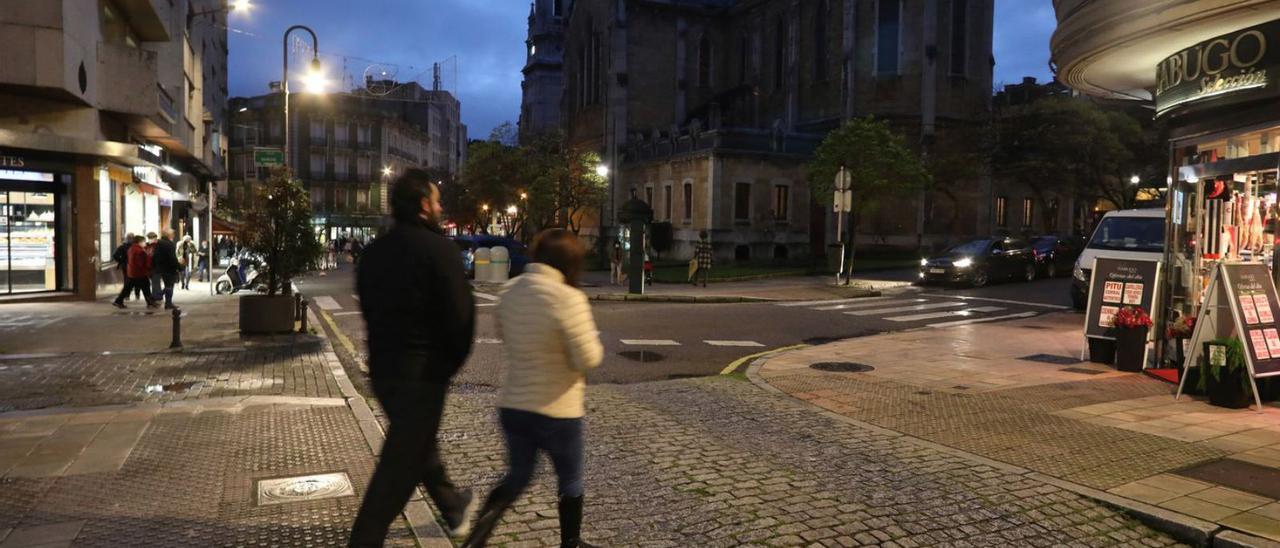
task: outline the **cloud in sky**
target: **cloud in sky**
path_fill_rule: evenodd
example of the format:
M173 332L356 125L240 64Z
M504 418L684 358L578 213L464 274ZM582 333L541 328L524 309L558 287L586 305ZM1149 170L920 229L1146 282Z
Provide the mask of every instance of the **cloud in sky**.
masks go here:
M233 14L230 19L229 87L233 97L266 94L268 83L280 79L282 34L292 24L308 24L319 36L321 57L330 78L336 81L340 72L346 72L348 86L362 81L367 67L394 67L397 80L415 80L430 88L432 63L456 60L456 74L451 61L445 65L444 87L456 92L462 102L463 120L473 138L486 138L494 125L519 119L521 73L529 3L524 0L255 0L249 15ZM1023 76L1035 76L1042 81L1050 79L1048 42L1056 23L1050 0L996 0L995 43L996 72L995 85L1019 82ZM298 67L305 58L300 54L295 57Z

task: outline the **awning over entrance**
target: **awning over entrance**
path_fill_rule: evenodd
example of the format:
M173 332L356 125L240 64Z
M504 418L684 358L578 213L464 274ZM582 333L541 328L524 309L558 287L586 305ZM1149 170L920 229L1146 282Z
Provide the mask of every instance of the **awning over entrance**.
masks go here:
M214 216L213 221L213 234L232 235L236 235L241 227L237 224Z

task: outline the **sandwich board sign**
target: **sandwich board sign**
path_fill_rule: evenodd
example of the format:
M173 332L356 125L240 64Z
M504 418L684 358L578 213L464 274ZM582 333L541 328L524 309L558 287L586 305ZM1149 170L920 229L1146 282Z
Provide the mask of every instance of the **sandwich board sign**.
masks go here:
M1155 290L1159 283L1161 261L1117 259L1099 257L1094 261L1089 288L1085 333L1086 339L1098 339L1115 340L1113 318L1122 308L1127 306L1140 307L1151 315L1158 305L1158 294ZM1147 353L1144 349L1143 365L1145 365ZM1148 331L1149 336L1154 333L1153 329Z
M1204 343L1216 339L1235 336L1240 338L1245 348L1246 365L1251 381L1261 378L1280 375L1280 300L1269 270L1264 263L1232 263L1222 262L1213 270L1204 302L1198 314L1185 369L1199 366ZM1250 383L1260 413L1262 409L1255 381ZM1182 393L1187 375L1183 374L1175 398Z

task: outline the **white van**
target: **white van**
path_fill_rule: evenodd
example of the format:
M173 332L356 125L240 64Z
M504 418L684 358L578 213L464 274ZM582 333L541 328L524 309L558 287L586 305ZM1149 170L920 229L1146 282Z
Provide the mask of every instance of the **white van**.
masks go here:
M1070 292L1073 305L1078 310L1084 310L1088 301L1088 286L1094 262L1097 257L1156 261L1163 260L1165 237L1165 209L1142 209L1109 211L1095 229L1086 246L1074 265Z

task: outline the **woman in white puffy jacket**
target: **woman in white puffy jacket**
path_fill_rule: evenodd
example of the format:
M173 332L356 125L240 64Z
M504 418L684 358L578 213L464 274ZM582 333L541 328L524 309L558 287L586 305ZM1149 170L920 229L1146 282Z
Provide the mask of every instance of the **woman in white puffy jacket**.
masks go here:
M576 287L583 268L585 248L572 232L556 228L538 234L532 246L532 262L523 274L507 283L496 311L498 326L504 340L507 369L499 400L499 417L508 448L508 473L486 500L470 536L462 546L484 546L503 513L511 506L532 480L539 450L548 452L558 478L561 547L591 546L580 540L584 486L584 400L586 371L598 366L603 357L603 349L586 295Z

